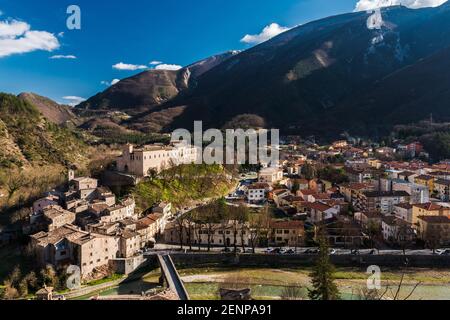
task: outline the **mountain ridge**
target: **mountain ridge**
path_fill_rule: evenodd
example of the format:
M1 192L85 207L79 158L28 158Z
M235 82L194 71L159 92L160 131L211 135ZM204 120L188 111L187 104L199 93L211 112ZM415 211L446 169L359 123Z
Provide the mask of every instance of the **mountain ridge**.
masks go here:
M205 128L210 127L221 128L241 115L252 115L263 118L268 127L278 127L285 133L313 134L324 137L331 137L346 131L357 134L378 135L389 131L392 126L406 120L411 121L421 120L420 106L413 101L407 107L395 99L398 85L399 91L408 74L401 71L446 50L450 45L450 7L448 3L436 8L410 9L402 6L388 7L380 10L380 16L373 17L374 12L356 12L320 19L292 29L248 50L232 55L195 77L195 81L184 81L185 87L162 101L142 108L131 114L132 118L122 124L143 131L170 131L177 128L192 129L194 120L203 120ZM381 90L384 99L376 100L371 107L366 94L374 90ZM388 109L380 105L388 99L399 102ZM400 110L409 110L414 117L401 117ZM428 99L430 112L441 107ZM396 74L396 83L384 80ZM403 89L404 101L409 100L408 92ZM383 90L376 88L379 83L386 83ZM450 111L442 110L442 116L450 116ZM365 107L370 109L373 114L361 112ZM375 25L368 24L371 18L377 20ZM431 64L443 62L430 60ZM433 85L425 82L424 87ZM390 109L399 110L397 114Z

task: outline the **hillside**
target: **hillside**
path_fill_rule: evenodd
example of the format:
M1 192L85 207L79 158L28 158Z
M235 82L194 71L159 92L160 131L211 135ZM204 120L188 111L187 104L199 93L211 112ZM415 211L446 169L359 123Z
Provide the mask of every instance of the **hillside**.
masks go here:
M447 100L447 81L435 86L435 79L446 79L450 72L446 65L447 49L450 45L450 3L439 7L414 10L399 6L382 9L379 16L369 12L357 12L330 17L296 27L268 41L243 52L236 53L186 82L179 82L183 70L170 74L172 90L162 98L150 100L140 108L133 107L132 118L122 124L144 132L169 131L175 128L192 128L193 120L203 120L205 127L222 127L229 123L235 123L244 114L264 121L268 127L278 127L285 133L314 134L319 138L328 138L347 131L353 134L376 136L388 133L394 124L421 120L425 113L433 112L445 118L450 116L450 110L442 105ZM103 103L86 104L79 107L91 108L123 109L122 105L114 102L121 100L114 95L112 90L102 93ZM148 83L138 88L145 92L159 92L159 87ZM121 92L120 97L136 106L142 100L127 99L126 92ZM130 78L138 82L146 73ZM424 81L420 81L423 72L427 73ZM148 71L155 78L157 73ZM130 83L129 92L135 87Z
M63 125L69 123L77 123L79 122L76 116L72 111L70 106L61 105L50 99L38 95L33 93L22 93L17 97L27 102L37 108L42 115L50 122L59 125Z
M120 110L132 115L147 111L175 97L181 92L187 88L200 76L237 53L238 52L228 52L223 54L217 55L203 60L176 71L172 70L148 70L129 78L124 79L102 92L82 103L78 107L79 110L85 111L89 110L102 111L106 112Z
M18 167L32 165L59 164L69 165L85 158L85 145L74 133L67 129L61 127L45 119L37 108L25 100L12 95L0 93L0 143L4 146L0 150L0 168Z

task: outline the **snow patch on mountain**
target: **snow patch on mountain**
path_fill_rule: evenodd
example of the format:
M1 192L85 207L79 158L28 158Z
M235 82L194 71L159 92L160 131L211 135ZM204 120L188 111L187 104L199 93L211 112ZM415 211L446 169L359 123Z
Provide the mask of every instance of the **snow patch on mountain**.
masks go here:
M370 30L381 30L381 29L384 25L383 16L382 18L381 10L378 8L373 11L368 12L373 14L370 16L369 17L367 21L367 28Z

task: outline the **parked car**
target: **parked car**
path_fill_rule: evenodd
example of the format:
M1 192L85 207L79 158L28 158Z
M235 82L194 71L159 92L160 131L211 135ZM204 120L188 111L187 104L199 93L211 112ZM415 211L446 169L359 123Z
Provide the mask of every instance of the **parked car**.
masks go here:
M288 249L283 253L287 255L292 255L296 253L294 249Z
M273 249L269 249L267 252L267 253L272 254L279 254L281 253L281 249L279 248L271 248Z
M309 248L311 249L307 249L305 252L305 254L317 254L319 253L319 249L317 248Z
M338 252L337 251L336 249L331 249L333 248L329 249L329 253L330 255L334 255Z
M360 255L360 251L357 249L355 249L351 251L351 255Z
M450 255L450 249L439 249L435 251L437 252L436 253L439 255Z
M226 248L222 249L223 254L224 253L228 253L231 252L231 249L229 248Z

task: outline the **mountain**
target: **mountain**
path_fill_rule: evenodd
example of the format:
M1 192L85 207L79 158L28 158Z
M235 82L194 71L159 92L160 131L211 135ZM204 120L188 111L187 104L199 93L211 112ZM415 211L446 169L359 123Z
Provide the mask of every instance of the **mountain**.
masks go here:
M236 51L230 51L195 63L179 70L148 70L129 78L121 80L121 81L77 106L79 110L84 110L109 111L118 110L125 111L129 114L137 114L143 111L147 111L153 107L157 106L175 97L182 91L189 87L195 79L237 53Z
M448 96L450 70L447 66L450 43L450 3L439 7L412 10L401 6L390 7L371 12L357 12L330 17L299 26L253 48L230 56L199 74L182 81L186 68L172 74L173 90L159 99L154 99L141 108L135 108L131 118L122 124L143 131L169 131L175 128L192 128L194 120L203 120L205 127L221 128L244 117L258 123L264 122L268 127L278 127L285 133L312 134L325 138L334 137L344 131L354 134L377 136L385 134L396 124L420 120L427 114L434 113L444 118L450 117L450 109L445 107ZM88 108L103 107L107 109L123 109L126 104L133 106L140 104L123 94L124 104L110 103L116 97L107 90L102 94L103 104L83 105ZM138 87L148 95L156 90L152 84ZM145 73L129 79L139 80Z
M38 108L25 99L8 94L0 93L0 144L3 146L0 149L0 169L17 166L19 167L33 165L56 164L62 164L64 165L73 164L85 157L85 145L73 132L68 129L59 126L49 121L43 116Z
M22 93L17 97L27 102L37 108L42 115L50 122L56 124L61 125L65 124L69 122L78 122L76 115L72 112L72 108L69 106L59 104L49 98L43 97L33 93Z

